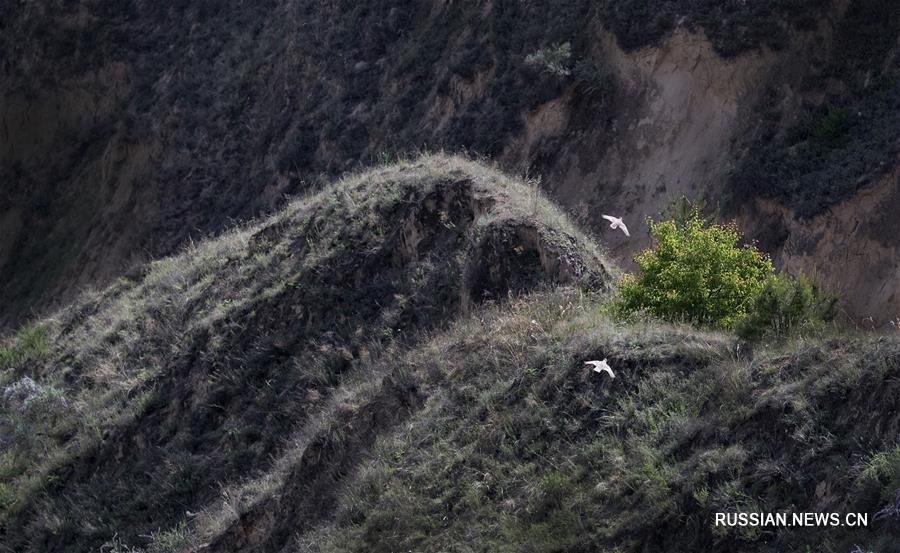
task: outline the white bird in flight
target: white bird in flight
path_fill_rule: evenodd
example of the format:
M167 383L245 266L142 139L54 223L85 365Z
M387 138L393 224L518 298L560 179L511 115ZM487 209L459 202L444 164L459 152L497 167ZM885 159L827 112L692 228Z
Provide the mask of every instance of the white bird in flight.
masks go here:
M610 377L614 379L615 375L612 369L607 363L607 359L605 358L601 361L588 361L584 364L593 366L593 371L599 373L606 372Z
M602 217L607 220L611 222L610 228L615 229L621 229L624 234L628 237L630 237L630 234L626 226L621 218L619 218L604 214Z

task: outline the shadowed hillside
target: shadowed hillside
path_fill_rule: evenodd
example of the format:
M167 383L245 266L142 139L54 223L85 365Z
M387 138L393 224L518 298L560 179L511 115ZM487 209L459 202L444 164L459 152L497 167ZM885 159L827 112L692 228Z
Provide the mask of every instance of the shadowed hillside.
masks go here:
M602 303L616 272L597 247L531 185L458 157L428 156L351 176L291 204L276 214L142 267L49 318L23 328L0 348L4 392L0 429L5 449L0 457L0 551L145 551L149 552L404 551L825 551L898 551L897 512L891 509L900 483L898 384L900 340L853 334L798 337L780 345L747 345L729 336L655 322L614 322ZM869 513L870 527L725 529L713 526L714 512L757 511ZM611 380L584 367L584 360L608 358L618 376Z

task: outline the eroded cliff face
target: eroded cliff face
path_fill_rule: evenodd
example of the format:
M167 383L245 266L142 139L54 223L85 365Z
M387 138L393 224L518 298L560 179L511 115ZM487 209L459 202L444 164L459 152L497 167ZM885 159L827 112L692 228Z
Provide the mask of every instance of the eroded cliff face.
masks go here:
M420 148L463 150L497 159L509 170L534 176L626 265L649 241L643 221L683 194L717 202L786 267L816 268L846 294L848 313L887 320L896 308L866 288L847 292L859 282L829 261L828 251L839 251L845 225L825 212L832 205L860 206L876 189L895 190L896 180L888 178L896 143L887 129L900 112L895 105L898 9L876 0L795 3L788 8L774 2L697 5L669 0L649 18L635 2L568 0L548 6L501 0L479 4L385 0L360 4L273 0L248 6L208 3L156 3L137 1L9 4L2 9L0 124L0 261L2 324L14 323L54 302L66 302L83 286L101 285L136 262L171 252L185 242L278 207L287 195L301 193L336 174ZM570 43L565 75L526 62L530 53ZM605 227L599 215L607 212L625 216L633 231L631 241ZM893 267L891 237L884 236L885 250L871 250L870 267ZM790 237L823 236L800 257ZM787 231L770 224L777 211Z
M773 237L782 244L774 258L777 264L793 274L802 271L820 275L828 287L843 297L845 314L865 327L878 326L898 319L900 312L900 244L897 239L896 222L900 209L900 162L896 167L873 186L862 190L852 198L835 205L826 212L810 219L799 219L793 211L769 199L758 199L744 208L739 219L741 226L754 229L766 238Z
M779 58L771 52L758 52L723 60L704 35L678 30L659 45L628 52L618 47L615 37L601 30L598 34L598 48L613 68L619 88L619 104L605 128L590 129L584 140L568 142L562 149L547 183L559 199L576 213L587 213L589 222L600 230L604 242L619 259L627 264L633 254L651 244L644 218L654 216L683 195L690 198L721 194L726 185L724 171L734 160L732 144L745 128L747 111L758 99L758 83L768 78ZM600 217L601 211L623 215L632 226L632 238L605 228Z

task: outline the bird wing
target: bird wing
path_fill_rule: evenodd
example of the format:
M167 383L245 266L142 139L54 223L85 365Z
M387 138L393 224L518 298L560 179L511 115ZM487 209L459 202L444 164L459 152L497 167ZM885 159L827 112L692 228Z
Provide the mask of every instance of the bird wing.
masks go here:
M614 225L619 222L621 221L621 220L615 217L608 215L603 214L602 217L603 218L609 221Z
M630 234L626 226L623 222L620 221L618 226L624 233L627 237L630 237Z
M601 373L606 372L611 378L615 378L615 375L610 366L604 361L586 361L584 365L593 365L593 372Z
M593 370L594 372L599 373L608 373L611 378L615 378L615 374L609 366L605 366L601 365L598 364Z

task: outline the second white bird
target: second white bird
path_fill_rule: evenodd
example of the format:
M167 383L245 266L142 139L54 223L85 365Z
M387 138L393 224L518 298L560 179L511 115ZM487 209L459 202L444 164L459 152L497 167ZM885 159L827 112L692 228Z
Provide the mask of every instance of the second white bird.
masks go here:
M611 222L610 228L615 229L621 229L624 234L628 237L630 237L630 234L626 226L621 218L619 218L604 214L602 217L607 220Z
M588 361L584 364L593 366L593 371L599 373L606 372L611 378L615 378L615 374L611 368L607 363L607 359L605 358L600 361Z

